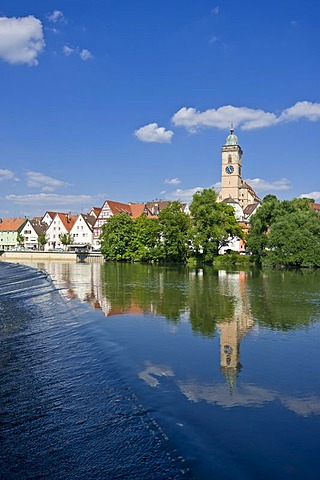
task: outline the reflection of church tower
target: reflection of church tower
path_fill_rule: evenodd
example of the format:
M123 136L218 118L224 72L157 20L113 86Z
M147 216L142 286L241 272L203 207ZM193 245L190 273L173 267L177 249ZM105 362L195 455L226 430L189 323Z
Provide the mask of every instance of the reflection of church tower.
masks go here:
M242 178L242 156L243 152L238 143L238 138L234 132L233 126L231 125L230 133L227 138L225 144L222 148L222 164L221 189L218 195L218 201L221 202L223 201L228 202L233 201L233 203L239 204L243 210L250 204L256 204L261 202L259 198L250 185L247 184Z
M220 325L220 363L221 369L226 378L227 382L231 388L236 384L237 376L241 368L240 357L240 342L238 332L238 323L235 321L231 321Z
M235 303L234 318L229 321L222 322L218 324L220 331L220 363L221 369L226 378L227 383L231 388L235 386L238 374L241 368L240 357L240 343L242 339L252 327L254 324L251 314L247 296L246 284L247 276L246 272L227 273L221 270L219 273L220 286L223 294L234 297Z

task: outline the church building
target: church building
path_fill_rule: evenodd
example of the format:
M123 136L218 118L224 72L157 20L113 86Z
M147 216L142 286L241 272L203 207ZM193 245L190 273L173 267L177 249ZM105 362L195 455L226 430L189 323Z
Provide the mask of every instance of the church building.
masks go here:
M235 209L243 212L242 216L245 217L248 209L252 211L262 202L253 189L242 177L242 156L243 152L238 142L238 138L234 132L233 126L231 125L230 133L227 138L225 144L222 148L222 168L221 189L218 195L217 202L224 202L232 205Z

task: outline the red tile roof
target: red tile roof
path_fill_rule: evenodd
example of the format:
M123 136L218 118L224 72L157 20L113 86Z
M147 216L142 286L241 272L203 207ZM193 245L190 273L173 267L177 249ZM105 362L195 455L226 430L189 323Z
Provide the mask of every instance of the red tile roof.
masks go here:
M5 218L7 219L2 219L0 223L0 231L17 231L27 222L27 218Z
M62 223L67 231L68 233L71 230L77 218L77 215L73 215L67 214L57 213Z
M57 214L66 215L68 214L64 212L56 212L52 211L48 211L44 214L46 215L47 214L53 219Z
M96 217L98 217L98 215L99 215L101 211L101 207L93 207L89 213L87 214L91 216L92 215Z
M132 218L136 218L140 216L144 211L145 207L145 204L129 203L128 204L124 203L107 200L104 204L108 204L111 210L113 215L117 215L121 213L126 213L132 217Z
M316 211L320 211L320 204L316 203L311 203L310 205L312 206L310 207Z
M126 213L130 215L131 213L130 207L129 205L124 203L108 200L104 203L107 203L109 206L111 210L113 215L117 215L121 213Z
M139 204L131 203L129 206L131 211L131 215L133 219L137 218L140 216L144 213L145 206L144 202L143 204Z

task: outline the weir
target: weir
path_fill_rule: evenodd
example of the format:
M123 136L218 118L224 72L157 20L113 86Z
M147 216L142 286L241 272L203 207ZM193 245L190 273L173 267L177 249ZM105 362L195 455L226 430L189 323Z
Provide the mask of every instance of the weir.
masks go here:
M24 261L43 260L66 261L84 263L103 263L104 259L101 253L95 252L92 253L88 252L61 252L23 251L0 251L0 261L11 261L15 262Z

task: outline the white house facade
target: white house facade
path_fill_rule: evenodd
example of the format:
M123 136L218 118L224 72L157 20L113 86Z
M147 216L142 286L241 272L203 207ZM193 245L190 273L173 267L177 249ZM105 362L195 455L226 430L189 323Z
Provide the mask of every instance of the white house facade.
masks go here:
M82 247L86 247L90 250L93 246L93 227L95 223L96 219L94 216L90 215L83 214L79 214L73 226L70 231L73 238L73 243L72 248Z
M67 214L57 213L54 217L46 232L47 240L45 247L45 251L48 251L58 249L65 249L65 247L61 241L60 236L64 234L69 234L78 216Z

